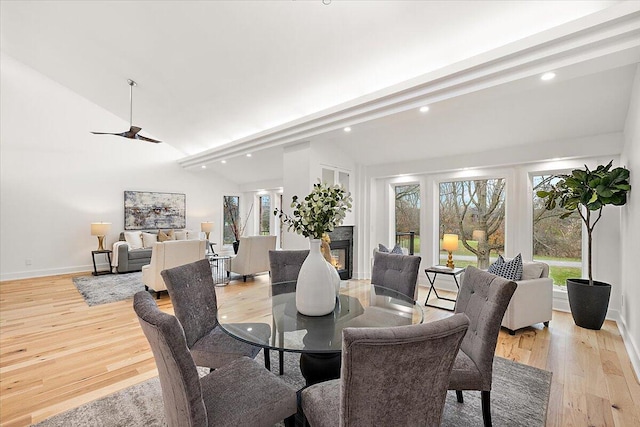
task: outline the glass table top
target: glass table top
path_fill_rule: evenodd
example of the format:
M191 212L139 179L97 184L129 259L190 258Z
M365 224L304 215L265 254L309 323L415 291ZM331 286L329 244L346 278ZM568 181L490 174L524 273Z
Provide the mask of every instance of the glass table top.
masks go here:
M341 351L342 341L342 329L349 327L389 327L423 323L423 312L421 306L408 297L395 291L367 283L349 282L346 287L342 287L333 313L319 317L305 316L297 312L295 302L295 282L285 282L252 288L242 292L240 300L233 303L221 304L218 308L217 318L223 330L238 339L258 346L285 351L317 353ZM268 338L258 333L261 328L252 328L251 323L265 323L271 326L271 334Z

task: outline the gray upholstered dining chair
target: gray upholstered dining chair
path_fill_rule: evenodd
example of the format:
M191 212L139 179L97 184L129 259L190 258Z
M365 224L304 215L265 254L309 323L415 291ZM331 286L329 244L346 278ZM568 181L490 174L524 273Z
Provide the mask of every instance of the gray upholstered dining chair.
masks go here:
M162 271L161 273L172 301L175 313L184 330L188 347L197 366L207 367L212 369L216 369L237 358L244 356L255 358L261 348L240 341L230 336L221 329L217 321L217 299L210 265L208 260L204 259L189 264ZM247 327L252 327L256 334L261 335L266 343L271 334L271 327L264 323L248 323ZM269 351L265 348L264 352L265 360L265 366L270 370L270 360Z
M269 250L269 257L271 282L274 283L293 281L297 280L301 266L309 254L309 250Z
M312 427L355 426L405 426L410 425L439 426L443 413L450 373L461 342L470 323L465 314L458 314L444 319L424 324L386 328L346 328L343 333L341 378L313 385L301 391L301 401L304 414Z
M309 250L269 250L270 275L272 286L271 291L273 296L285 292L290 292L295 290L295 283L291 284L284 284L284 282L293 282L297 280L301 267L303 263L309 254ZM279 352L279 372L282 376L284 372L284 353L281 349Z
M134 295L134 308L143 331L148 340L155 359L159 374L167 425L171 427L237 426L241 425L262 426L270 426L284 419L287 426L292 426L297 408L296 390L249 358L245 357L237 358L226 365L200 378L194 361L187 347L184 333L179 321L173 316L159 310L154 300L148 292L141 291Z
M463 403L462 390L476 390L481 391L481 396L484 425L491 426L490 395L494 354L501 323L506 309L517 286L516 283L470 266L466 269L455 307L455 313L465 313L470 321L469 329L463 340L451 374L449 390L456 390L457 399L459 403Z
M374 261L371 280L372 284L392 289L397 291L411 298L415 301L417 296L416 291L416 287L421 258L420 256L392 254L380 252L374 253Z

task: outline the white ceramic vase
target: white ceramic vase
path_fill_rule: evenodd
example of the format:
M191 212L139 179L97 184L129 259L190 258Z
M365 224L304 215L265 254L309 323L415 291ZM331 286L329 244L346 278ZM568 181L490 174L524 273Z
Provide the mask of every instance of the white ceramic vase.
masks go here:
M331 278L335 288L335 292L337 296L339 293L340 288L341 284L341 279L339 274L337 270L332 264L327 261L327 265L329 269Z
M296 308L299 313L309 316L324 316L334 311L336 299L336 291L334 279L326 261L320 251L321 239L310 239L310 252L301 267L298 278L296 288Z

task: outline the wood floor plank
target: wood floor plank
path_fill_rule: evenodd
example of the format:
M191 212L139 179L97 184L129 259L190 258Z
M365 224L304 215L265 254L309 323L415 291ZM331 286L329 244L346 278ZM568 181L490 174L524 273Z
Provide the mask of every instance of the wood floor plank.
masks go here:
M0 427L23 427L151 378L157 375L155 361L129 301L125 301L89 307L72 283L72 278L89 273L64 275L4 282L0 282ZM608 320L601 331L587 331L574 325L570 313L555 312L549 328L538 325L522 329L512 336L505 331L500 331L496 355L553 372L547 422L548 426L586 426L590 425L639 426L640 388L616 325ZM244 291L257 286L268 286L268 275L260 275L245 282L233 280L229 286L216 288L219 304L230 304L238 308L238 321L260 320L266 315L254 309L255 304ZM451 312L425 306L424 321L431 321L450 316ZM157 302L162 311L174 314L170 299L165 293ZM420 286L418 300L424 303L428 290L427 286Z

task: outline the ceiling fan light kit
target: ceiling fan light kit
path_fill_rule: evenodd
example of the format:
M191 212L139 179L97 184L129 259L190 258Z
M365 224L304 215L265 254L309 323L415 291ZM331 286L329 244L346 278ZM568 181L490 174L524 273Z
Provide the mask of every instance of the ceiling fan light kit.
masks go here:
M119 133L95 132L90 133L101 135L114 135L124 137L130 139L135 139L155 143L160 143L161 141L139 135L139 133L142 129L136 126L133 126L132 121L133 97L133 87L137 85L137 83L131 79L126 79L130 87L130 129L127 131Z

